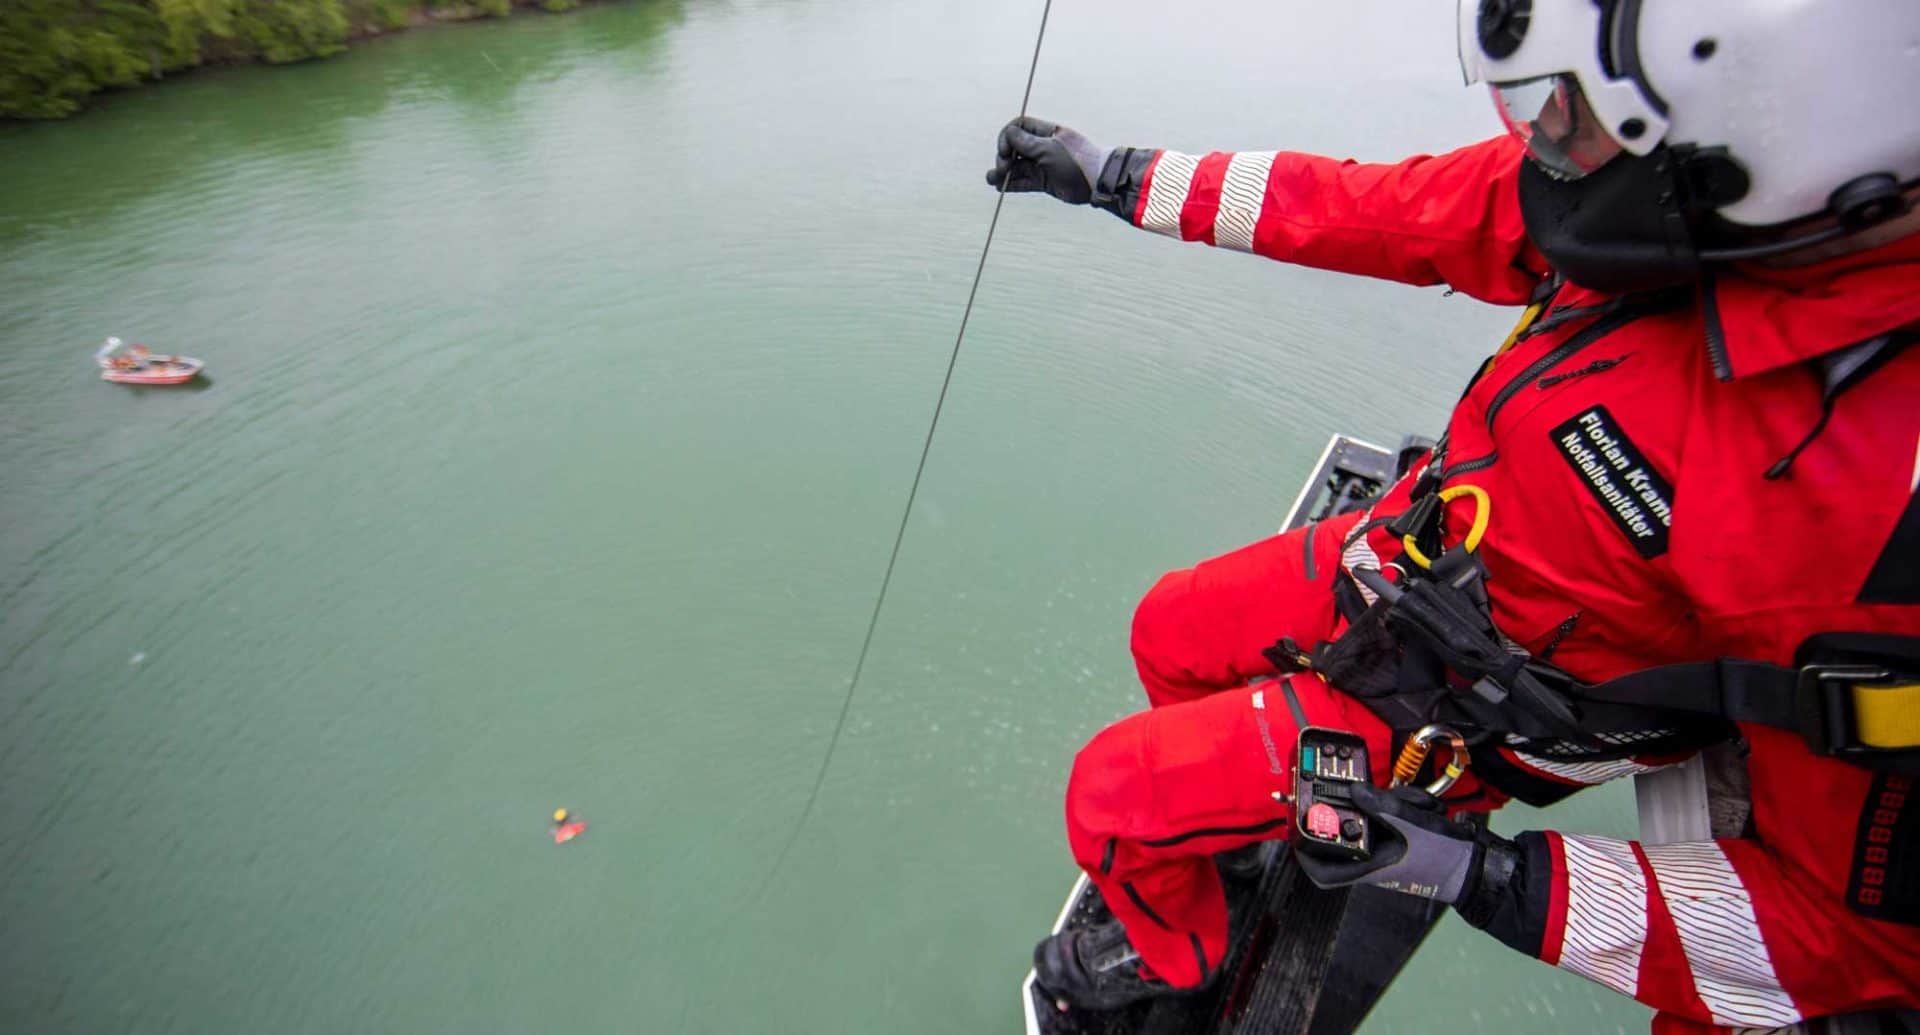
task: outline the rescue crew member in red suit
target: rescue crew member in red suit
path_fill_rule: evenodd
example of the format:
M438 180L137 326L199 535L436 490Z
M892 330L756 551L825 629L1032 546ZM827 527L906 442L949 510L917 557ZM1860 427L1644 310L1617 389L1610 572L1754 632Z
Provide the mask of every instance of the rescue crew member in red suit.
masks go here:
M1459 550L1481 507L1490 509L1478 549L1495 627L1509 642L1589 683L1668 663L1745 657L1787 666L1808 637L1831 631L1920 635L1920 349L1904 349L1920 316L1920 4L1865 0L1845 6L1727 0L1461 0L1462 66L1491 87L1510 133L1451 153L1376 166L1288 152L1196 154L1098 146L1070 129L1027 117L1004 128L990 184L1103 208L1150 232L1315 267L1456 290L1497 305L1544 304L1524 335L1490 361L1451 415L1442 449L1366 511L1329 519L1163 576L1138 607L1131 644L1151 708L1106 727L1077 755L1065 800L1070 848L1121 924L1052 937L1035 950L1040 984L1071 1004L1100 1009L1211 982L1227 948L1228 909L1213 855L1293 833L1291 750L1300 720L1365 736L1378 783L1391 761L1388 728L1367 705L1309 673L1280 673L1266 651L1284 636L1310 648L1345 629L1332 586L1403 554L1382 520L1405 511L1418 478L1484 492L1454 494L1441 510L1441 544ZM1364 802L1405 851L1332 880L1419 887L1511 946L1653 1006L1656 1032L1779 1027L1826 1015L1920 1007L1920 796L1911 779L1824 755L1792 731L1741 722L1751 816L1732 837L1658 846L1570 833L1479 834L1383 791ZM1508 744L1473 758L1479 809L1511 796L1542 803L1673 758L1565 764ZM1863 740L1911 745L1920 705L1907 697L1859 723Z

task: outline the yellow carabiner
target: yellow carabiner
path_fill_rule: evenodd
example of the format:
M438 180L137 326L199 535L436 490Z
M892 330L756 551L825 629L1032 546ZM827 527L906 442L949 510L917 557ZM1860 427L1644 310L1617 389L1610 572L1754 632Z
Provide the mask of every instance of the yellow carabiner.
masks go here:
M1468 553L1476 551L1489 523L1491 506L1490 498L1487 492L1479 486L1462 484L1448 487L1440 491L1439 498L1442 504L1449 503L1464 496L1472 496L1476 502L1476 509L1472 524L1462 545ZM1403 535L1403 547L1411 560L1423 569L1431 569L1432 561L1417 547L1414 534Z

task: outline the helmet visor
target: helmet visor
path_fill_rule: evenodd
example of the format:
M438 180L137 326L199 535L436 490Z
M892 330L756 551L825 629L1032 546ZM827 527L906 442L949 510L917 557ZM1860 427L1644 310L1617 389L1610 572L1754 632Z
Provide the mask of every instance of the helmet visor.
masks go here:
M1563 180L1576 180L1594 172L1623 151L1621 143L1611 136L1594 114L1575 77L1564 73L1513 83L1491 85L1491 90L1500 116L1510 132L1527 146L1530 158L1548 174Z

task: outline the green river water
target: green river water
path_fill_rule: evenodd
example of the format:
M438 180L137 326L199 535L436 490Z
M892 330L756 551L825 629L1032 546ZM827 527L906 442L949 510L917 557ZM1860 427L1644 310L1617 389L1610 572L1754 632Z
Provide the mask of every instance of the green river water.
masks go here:
M1182 246L1033 196L1009 199L879 636L816 812L782 871L754 897L811 784L844 693L994 200L981 181L997 126L1016 109L1041 5L1023 0L637 0L554 17L416 31L310 66L217 70L103 100L72 122L0 128L0 993L4 1032L1015 1032L1019 980L1071 877L1058 806L1072 752L1102 724L1142 705L1125 647L1132 603L1160 572L1268 533L1330 431L1385 441L1438 426L1466 374L1512 316L1466 300ZM1371 0L1324 9L1233 0L1196 5L1056 3L1032 105L1105 141L1186 148L1291 148L1377 159L1454 146L1497 130L1486 97L1458 87L1448 6ZM1645 1012L1449 921L1376 1015L1369 1031L1636 1031ZM129 389L96 380L89 350L110 332L206 359L211 382L190 390ZM1619 834L1632 816L1623 787L1560 809L1558 826ZM564 849L546 838L547 814L566 804L593 826Z

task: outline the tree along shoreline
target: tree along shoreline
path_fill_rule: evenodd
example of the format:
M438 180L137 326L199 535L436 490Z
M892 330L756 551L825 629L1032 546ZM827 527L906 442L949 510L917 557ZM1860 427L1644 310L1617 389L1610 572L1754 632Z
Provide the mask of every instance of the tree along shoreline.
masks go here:
M550 13L573 10L595 0L0 0L0 120L57 119L79 113L96 92L142 86L201 67L302 62L343 53L354 42L424 26L507 16L531 8Z

